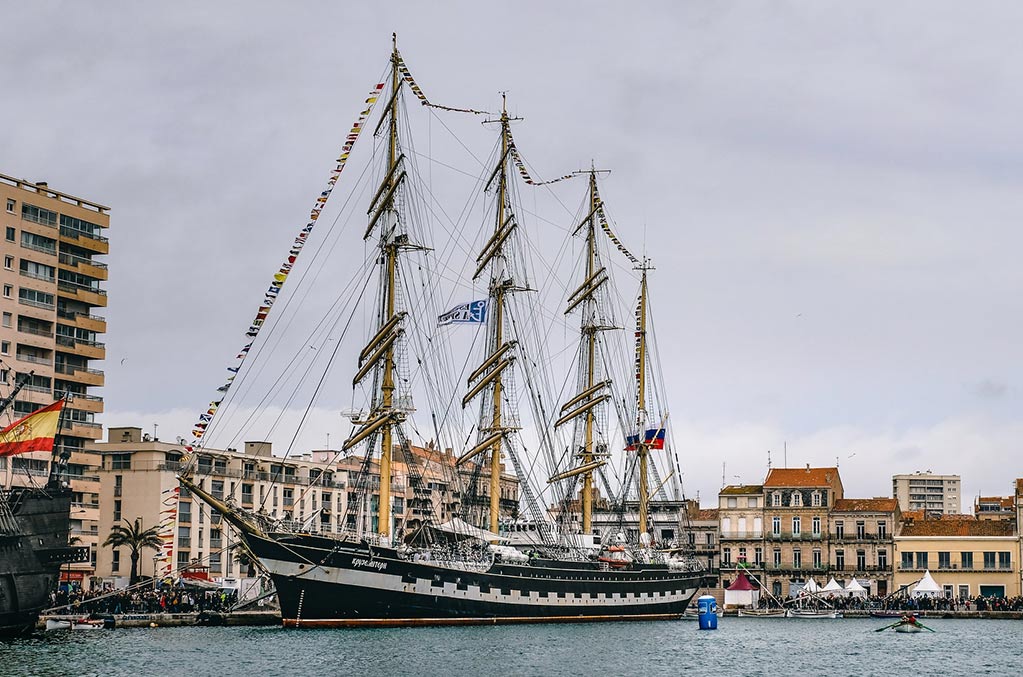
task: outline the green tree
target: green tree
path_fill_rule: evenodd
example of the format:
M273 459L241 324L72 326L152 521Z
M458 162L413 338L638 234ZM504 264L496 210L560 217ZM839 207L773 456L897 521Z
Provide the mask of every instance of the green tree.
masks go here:
M113 548L124 547L129 548L131 561L130 580L131 585L136 584L138 577L138 562L142 548L160 549L162 543L159 537L159 531L158 527L143 528L141 518L136 518L134 523L124 520L126 526L118 525L113 526L110 533L102 544Z

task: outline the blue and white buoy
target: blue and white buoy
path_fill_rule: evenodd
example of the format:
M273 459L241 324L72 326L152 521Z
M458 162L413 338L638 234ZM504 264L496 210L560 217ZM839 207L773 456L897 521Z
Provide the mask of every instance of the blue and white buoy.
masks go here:
M716 601L714 597L710 595L705 595L698 598L698 610L699 628L702 630L710 630L717 629L717 626Z

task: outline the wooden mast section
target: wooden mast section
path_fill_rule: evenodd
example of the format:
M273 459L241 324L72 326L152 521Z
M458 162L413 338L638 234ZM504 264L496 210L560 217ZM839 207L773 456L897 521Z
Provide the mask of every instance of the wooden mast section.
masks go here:
M482 421L480 426L481 442L457 459L459 466L474 457L489 450L489 530L494 533L499 532L500 501L501 450L508 428L504 425L502 408L503 390L503 372L514 359L512 355L502 358L514 344L504 342L505 296L512 289L504 254L504 244L517 225L508 208L507 164L511 150L510 119L503 95L501 116L498 121L501 126L501 149L498 164L488 182L488 186L497 180L497 204L493 234L476 259L478 264L474 278L478 278L487 267L491 266L488 308L488 322L490 326L487 347L487 357L468 379L470 390L461 403L464 407L479 394L489 388L491 392L491 413L489 425Z
M584 304L583 329L586 345L586 356L587 368L585 390L590 391L594 386L594 372L596 360L596 320L594 311L595 301L591 291L588 301ZM589 184L590 202L590 214L587 225L586 248L586 280L593 280L596 273L596 265L597 261L596 248L595 213L600 205L597 195L595 171L591 171ZM583 485L581 519L582 534L592 534L593 486L593 467L583 473ZM582 467L589 466L594 463L593 446L595 416L594 411L595 407L590 407L585 411L584 434L584 444L581 462Z
M638 268L642 273L639 299L636 314L636 368L637 390L637 415L638 441L637 445L639 484L639 533L648 533L649 494L648 489L648 457L650 444L646 438L647 413L646 408L646 337L647 311L647 272L651 267L645 258Z

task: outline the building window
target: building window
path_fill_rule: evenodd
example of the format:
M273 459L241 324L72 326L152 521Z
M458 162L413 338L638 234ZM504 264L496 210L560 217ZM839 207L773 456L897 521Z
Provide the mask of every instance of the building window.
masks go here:
M708 545L713 545L714 541L714 534L711 532L707 532L705 535L705 543ZM339 496L339 500L340 502L340 498Z
M758 567L763 565L763 547L754 547L754 565Z
M885 569L888 567L887 556L887 551L883 549L879 549L877 555L877 565L879 569Z
M901 552L901 569L913 569L913 552Z
M116 470L127 469L131 469L131 453L118 453L116 454L111 454L111 469Z
M837 539L841 539L844 538L844 522L841 520L837 520L835 523L835 534Z
M5 255L4 260L4 265L5 269L12 270L14 262L14 257L10 255Z
M16 228L8 226L6 229L6 239L12 242L16 241Z
M728 497L726 501L726 504L728 508L736 508L737 506L737 498L735 497Z
M115 548L112 552L111 572L119 572L120 564L120 550Z
M731 566L731 548L726 547L722 549L722 564L726 566Z
M856 537L861 540L866 538L865 525L865 521L858 520L856 523Z
M802 496L800 492L794 491L791 496L790 504L794 507L798 507L802 506Z
M22 219L45 225L54 226L57 224L57 213L46 209L23 203L22 206Z
M116 499L113 506L113 520L115 523L121 521L122 517L122 500Z
M782 497L780 492L774 492L772 495L772 506L776 507L780 507L782 504Z
M845 566L845 555L844 550L840 549L835 551L835 565L838 570L843 570Z
M950 552L938 552L938 569L951 569Z
M865 550L857 550L856 556L857 562L856 566L858 571L862 571L866 570L866 554Z
M887 537L887 526L886 521L877 521L877 529L878 539L883 540Z
M747 563L747 547L738 547L738 557L737 562L743 564Z
M11 344L10 341L3 340L5 341L0 341L0 354L5 355L10 355L10 348Z
M797 569L801 568L801 550L797 548L793 550L793 568Z
M916 568L921 569L925 569L929 568L928 561L928 552L916 552Z
M753 508L757 508L758 506L758 497L750 497L748 500L748 507Z
M15 207L16 203L14 199L7 198L6 203L6 209L8 213L15 213Z
M3 322L2 326L6 328L12 328L12 313L8 312L3 312Z
M815 491L812 495L812 505L815 507L821 507L821 496L820 492Z
M781 567L782 557L780 548L775 548L773 551L773 563L776 568Z
M995 552L983 552L983 565L984 569L995 569Z
M801 533L801 517L792 517L792 535L798 537Z
M973 552L961 552L961 568L965 570L970 570L974 568L974 563Z
M818 516L814 516L812 519L812 531L813 535L817 536L821 535L821 518Z
M1011 552L1004 551L998 553L998 569L1011 569Z
M3 296L6 298L12 298L13 294L13 286L9 284L3 284Z
M818 569L822 568L822 553L820 549L814 549L812 552L812 564L813 568Z
M778 536L781 534L781 518L777 516L772 518L772 531L773 535Z

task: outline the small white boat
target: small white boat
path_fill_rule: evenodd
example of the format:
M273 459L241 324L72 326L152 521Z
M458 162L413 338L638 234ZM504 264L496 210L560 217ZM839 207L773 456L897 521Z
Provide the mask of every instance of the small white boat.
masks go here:
M782 618L786 617L786 609L738 609L738 617L772 618Z
M824 619L834 619L842 617L841 611L835 610L821 610L799 609L788 609L788 618Z
M699 612L697 608L689 607L684 611L683 616L684 619L699 619ZM722 609L718 608L715 611L716 616L723 617L724 613Z
M101 619L51 619L46 619L46 630L95 630L104 628L104 621Z
M894 627L895 632L904 633L918 633L922 632L922 628L917 625L908 623L904 623Z

